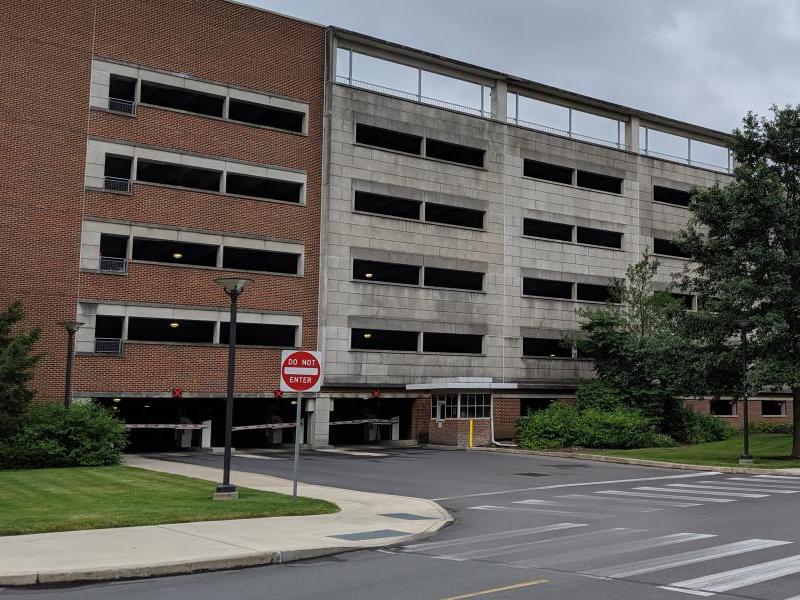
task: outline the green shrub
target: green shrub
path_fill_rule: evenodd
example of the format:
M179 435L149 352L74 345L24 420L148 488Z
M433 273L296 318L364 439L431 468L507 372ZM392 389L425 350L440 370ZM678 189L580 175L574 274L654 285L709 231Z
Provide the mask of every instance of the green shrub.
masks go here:
M120 462L122 452L127 442L127 434L124 427L109 410L94 404L76 404L67 409L58 404L46 403L32 406L24 416L18 432L5 442L0 442L0 469L114 465Z
M580 411L577 407L558 403L518 421L518 440L521 447L532 449L552 449L566 447L611 448L632 448L674 445L674 440L656 431L651 420L636 409L617 408L610 410L602 410L595 408Z
M580 411L588 409L613 410L624 406L622 395L615 388L604 382L599 380L593 381L581 384L578 388L576 406Z
M749 428L750 432L755 433L786 434L793 434L793 425L791 421L760 421L758 422L749 423Z
M735 430L727 423L718 417L703 414L684 406L675 416L675 421L670 428L670 433L677 441L692 444L697 444L725 440L736 434Z

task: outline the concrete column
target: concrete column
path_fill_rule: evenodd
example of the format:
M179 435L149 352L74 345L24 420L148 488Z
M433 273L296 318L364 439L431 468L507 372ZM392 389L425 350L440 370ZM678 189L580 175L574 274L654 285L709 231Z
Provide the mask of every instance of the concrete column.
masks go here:
M314 447L324 447L329 446L329 427L331 407L331 399L329 394L317 394L314 405L314 412L307 415L309 422L309 436L308 443Z
M630 121L626 123L625 134L625 143L629 151L637 153L640 153L639 142L640 119L636 116L631 116Z
M496 80L495 85L492 89L491 98L491 110L495 118L505 123L507 120L508 111L507 106L507 83L503 80Z

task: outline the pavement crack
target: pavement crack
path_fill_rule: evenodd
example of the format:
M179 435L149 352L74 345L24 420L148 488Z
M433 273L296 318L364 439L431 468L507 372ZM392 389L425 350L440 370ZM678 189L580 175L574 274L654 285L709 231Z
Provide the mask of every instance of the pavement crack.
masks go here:
M196 538L214 542L228 546L253 552L264 552L256 548L235 544L210 536L206 536L177 529L166 525L156 525L156 527L177 533Z

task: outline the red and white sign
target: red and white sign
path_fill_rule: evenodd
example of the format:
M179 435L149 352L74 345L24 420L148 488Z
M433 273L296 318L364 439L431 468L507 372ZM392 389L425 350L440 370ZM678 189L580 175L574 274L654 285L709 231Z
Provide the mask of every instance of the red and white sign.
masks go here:
M299 350L300 351L284 350L281 357L280 390L286 392L317 392L321 389L323 375L322 356L321 352Z

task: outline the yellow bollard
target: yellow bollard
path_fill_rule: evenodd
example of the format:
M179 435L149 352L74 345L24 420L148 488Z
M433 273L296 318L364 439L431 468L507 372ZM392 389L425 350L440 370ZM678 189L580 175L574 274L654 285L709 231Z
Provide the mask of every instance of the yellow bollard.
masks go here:
M474 423L472 419L470 419L469 424L469 447L472 448L473 446L473 439Z

